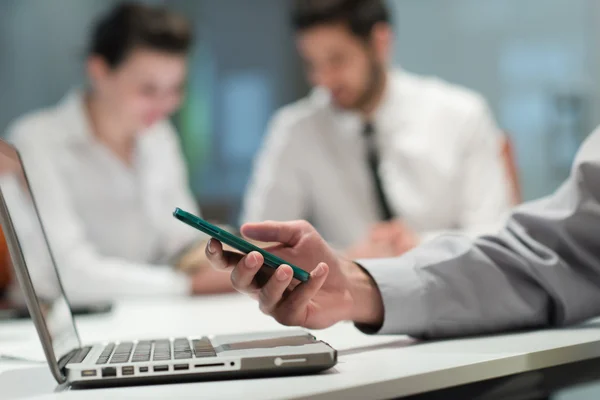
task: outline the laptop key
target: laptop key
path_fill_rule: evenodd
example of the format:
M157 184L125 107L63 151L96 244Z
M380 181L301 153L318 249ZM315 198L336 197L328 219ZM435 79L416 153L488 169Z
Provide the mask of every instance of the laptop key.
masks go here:
M135 349L135 353L134 351L132 358L131 356L131 362L139 362L150 361L150 355L152 351L152 345L150 344L147 345L140 342Z
M102 355L108 356L111 354L115 347L115 344L113 343L109 343L111 344L106 345L102 352Z
M203 339L193 340L193 348L195 357L199 358L210 357L215 357L216 353L213 347L208 338L201 338Z
M131 351L133 347L133 343L131 342L123 342L125 343L120 343L117 347L115 351L115 354L121 354L131 352Z
M167 340L155 340L154 353L152 359L154 361L166 361L172 359L171 346L171 341Z
M152 344L150 341L139 341L136 347L131 361L134 362L143 362L150 361L151 356Z
M98 359L96 363L97 365L109 363L108 362L108 361L115 347L115 343L108 343L110 344L106 345Z
M133 342L124 342L119 344L116 348L112 357L110 360L110 364L115 364L128 362L130 358L133 348Z
M83 362L83 361L87 356L91 350L91 347L85 347L81 349L80 349L78 353L70 360L70 363L74 363L75 364Z

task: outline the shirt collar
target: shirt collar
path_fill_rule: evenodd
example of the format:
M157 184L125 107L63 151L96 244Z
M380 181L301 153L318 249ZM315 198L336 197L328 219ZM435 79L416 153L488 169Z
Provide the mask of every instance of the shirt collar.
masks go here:
M88 143L94 139L90 122L85 105L85 95L83 90L79 89L73 89L62 99L58 106L58 109L62 119L68 127L64 133L68 138L80 143Z
M408 107L406 103L407 75L400 69L388 71L385 91L381 102L374 113L373 122L377 131L384 133L397 130L405 123L407 116L406 111Z
M381 101L374 113L372 121L378 134L384 135L387 132L393 132L403 125L407 117L406 113L402 112L406 109L404 102L408 76L400 69L391 69L387 71L387 78L385 90ZM329 107L336 125L338 133L344 136L355 137L362 133L364 122L362 115L356 111L350 110L343 110L333 106L329 92L323 88L319 87L312 90L311 96L316 103Z

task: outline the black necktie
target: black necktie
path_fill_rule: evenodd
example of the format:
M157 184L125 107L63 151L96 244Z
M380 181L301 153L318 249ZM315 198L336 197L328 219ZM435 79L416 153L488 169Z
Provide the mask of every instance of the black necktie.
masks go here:
M379 166L380 162L375 139L375 131L372 122L365 122L363 133L367 144L367 160L372 180L374 184L379 205L380 214L382 221L389 221L393 219L394 215L386 198L381 180L379 174Z

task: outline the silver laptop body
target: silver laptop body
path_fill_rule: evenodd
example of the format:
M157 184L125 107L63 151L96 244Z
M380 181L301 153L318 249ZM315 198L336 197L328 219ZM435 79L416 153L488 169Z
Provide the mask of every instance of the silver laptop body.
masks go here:
M337 353L333 348L302 330L265 333L167 338L151 340L132 340L113 343L82 345L60 278L20 156L14 147L0 140L0 222L6 238L12 262L30 314L38 332L51 371L58 383L84 387L135 384L146 384L195 380L316 373L330 368L337 363Z

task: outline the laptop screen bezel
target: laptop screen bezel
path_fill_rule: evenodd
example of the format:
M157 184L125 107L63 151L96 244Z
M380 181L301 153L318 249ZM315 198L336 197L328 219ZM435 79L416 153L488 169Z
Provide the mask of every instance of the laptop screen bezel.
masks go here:
M53 342L42 312L25 260L22 249L3 194L0 189L0 223L4 233L12 264L21 287L24 292L27 306L41 341L45 355L54 378L60 383L65 383L67 379L63 371L53 347ZM4 141L0 140L0 148L7 146L14 152L21 169L25 183L30 190L32 205L51 259L52 267L56 276L60 291L64 297L70 311L72 308L64 289L46 233L39 212L27 175L21 156L15 148ZM75 321L71 311L71 321L78 347L58 356L62 357L81 347L81 342ZM3 154L8 157L12 156Z

